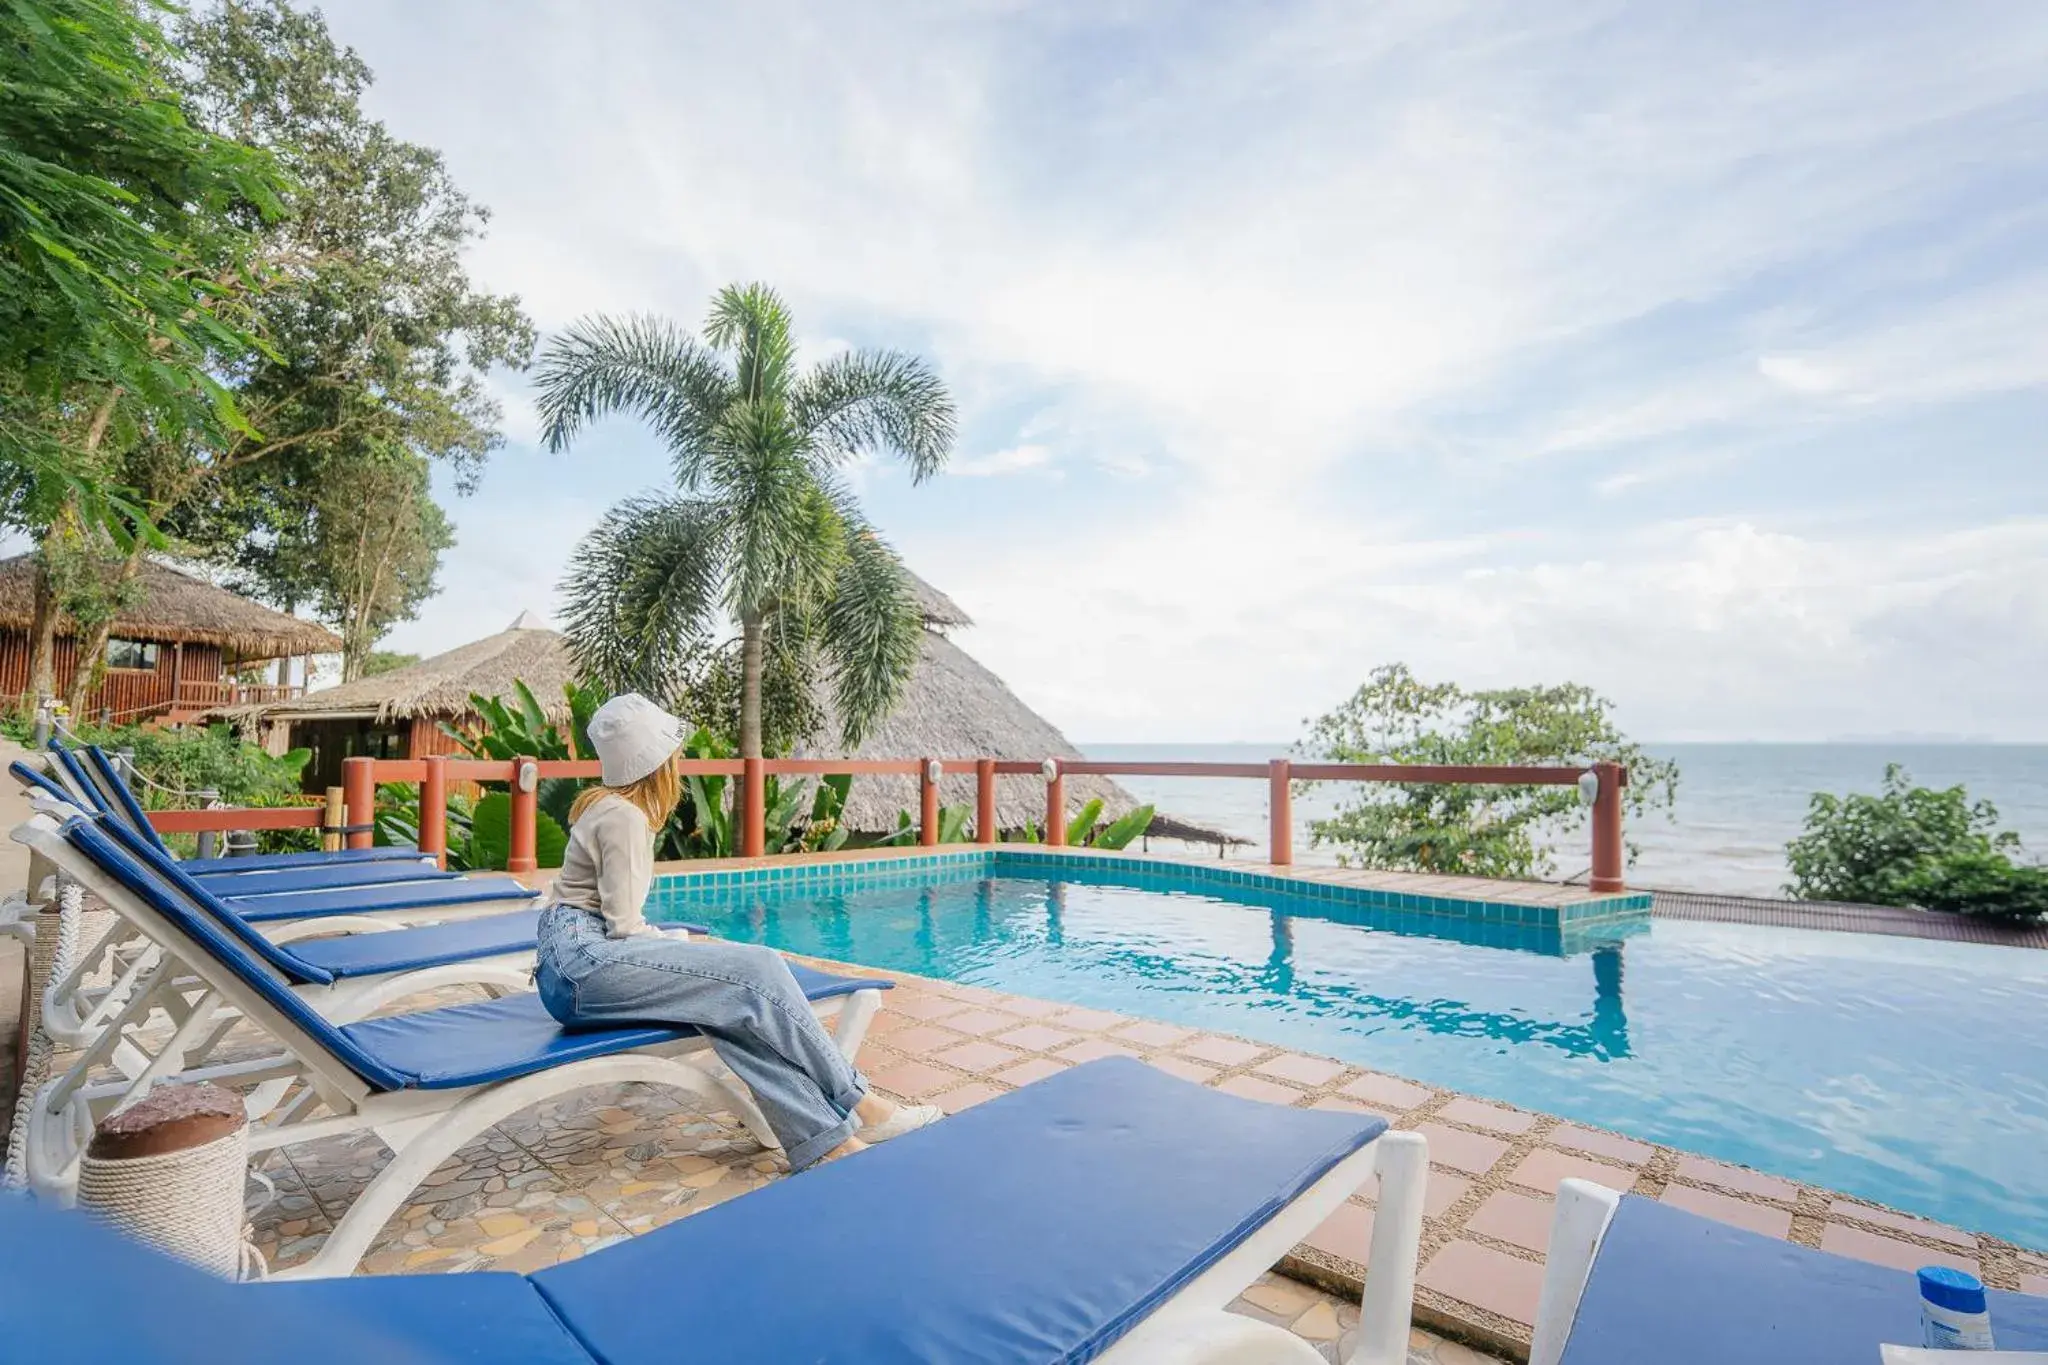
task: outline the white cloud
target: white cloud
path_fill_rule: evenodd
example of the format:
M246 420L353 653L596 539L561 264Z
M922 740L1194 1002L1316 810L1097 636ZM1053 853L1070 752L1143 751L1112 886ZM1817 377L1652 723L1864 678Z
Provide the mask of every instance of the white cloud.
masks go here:
M855 472L897 543L983 623L965 642L1065 726L1096 738L1283 735L1389 657L1472 682L1574 676L1612 693L1641 730L1732 735L1922 728L2039 732L2005 672L1969 676L1910 640L1960 640L1941 622L1996 620L2000 670L2040 658L2042 533L2034 522L1989 523L2048 498L2036 447L2013 437L2005 488L1930 514L1923 493L1810 477L1824 440L1868 440L1931 411L2041 391L2048 363L2048 296L2037 210L2016 201L2048 164L2048 9L1884 7L1851 30L1794 6L1381 6L945 5L665 7L496 6L337 0L329 15L380 71L377 105L405 134L443 146L464 186L497 211L477 274L524 297L544 328L593 310L645 309L695 322L710 288L735 277L773 280L819 336L920 350L945 373L975 439L951 471L966 476L931 522L882 468ZM446 596L413 631L447 637L535 602L596 510L537 485L523 508L471 507ZM661 479L659 458L591 435L606 486ZM1855 501L1861 520L1830 520L1828 502ZM514 440L532 425L508 397Z
M1053 459L1052 451L1047 446L1036 444L1023 444L995 451L985 455L949 461L945 472L952 476L977 478L1001 476L1046 469Z

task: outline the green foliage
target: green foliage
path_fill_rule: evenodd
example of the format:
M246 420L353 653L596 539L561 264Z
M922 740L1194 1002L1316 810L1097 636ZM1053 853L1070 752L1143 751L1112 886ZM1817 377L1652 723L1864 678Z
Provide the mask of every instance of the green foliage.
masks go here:
M764 783L764 850L769 854L833 851L846 845L850 832L840 821L852 779L850 774L827 775L815 782L787 782L770 774ZM688 775L683 782L683 798L657 838L657 858L719 858L740 856L742 847L738 801L739 780L716 775ZM683 745L683 757L696 760L723 760L735 757L735 747L708 728L701 728Z
M186 794L212 788L224 806L268 808L302 805L301 778L311 750L297 749L275 757L258 746L238 739L227 725L174 730L127 726L109 728L86 724L70 727L80 742L97 746L110 754L131 749L136 770L144 780L131 784L146 809L194 809L203 803ZM317 836L310 830L258 831L258 846L268 852L316 848Z
M590 684L565 683L563 694L571 721L566 734L549 718L526 682L515 678L512 701L471 693L470 706L482 720L481 728L470 732L443 724L440 728L473 757L508 761L522 756L545 760L593 760L597 756L587 740L589 718L604 697ZM541 779L537 793L539 808L566 829L574 798L589 782L582 779L551 777Z
M1322 760L1335 762L1467 765L1586 765L1603 760L1622 764L1629 773L1624 810L1635 819L1671 804L1678 776L1675 764L1652 758L1618 731L1610 716L1610 702L1578 684L1468 691L1452 683L1421 683L1402 664L1380 666L1345 704L1314 722L1305 748ZM1365 785L1337 815L1311 824L1314 843L1339 847L1342 860L1368 867L1516 878L1555 872L1548 844L1581 827L1587 818L1575 788L1376 783Z
M414 653L385 650L372 650L364 657L360 676L367 677L378 676L412 666L420 661L421 655Z
M1811 799L1803 833L1787 844L1787 863L1794 877L1786 890L1797 897L1889 905L1915 905L1934 910L2022 920L2048 915L2048 868L2014 861L2021 845L2017 833L1998 830L1998 811L1989 800L1971 801L1962 785L1941 789L1917 788L1902 766L1890 764L1879 795L1816 793Z
M462 862L469 868L502 870L508 865L510 848L511 798L508 792L489 791L479 798L472 811ZM564 826L544 810L536 814L535 854L538 868L553 868L561 866L568 841Z
M181 53L138 5L122 0L0 0L0 218L0 463L10 467L9 510L18 523L39 531L68 509L115 528L139 510L102 482L96 454L109 422L94 419L117 393L138 417L171 434L246 430L248 424L215 374L256 345L234 296L248 284L249 224L277 209L282 182L269 156L201 127L174 79Z
M1069 821L1065 834L1066 842L1069 847L1085 845L1100 818L1105 802L1100 798L1090 798Z
M1122 850L1147 830L1155 817L1155 807L1144 804L1094 834L1088 846L1115 851Z
M549 448L562 451L588 423L611 413L630 413L648 420L669 446L677 490L619 503L576 549L565 582L567 635L581 666L611 691L636 690L690 709L739 736L742 754L757 757L810 733L822 719L811 697L825 684L843 738L850 748L893 706L919 655L922 626L911 583L896 555L867 524L840 470L868 452L897 455L920 481L941 467L953 442L955 413L943 387L924 361L891 353L851 352L798 371L789 312L772 290L750 285L727 287L715 297L700 340L652 318L589 318L549 342L535 371L539 408ZM741 627L737 641L714 642L713 631L727 618Z

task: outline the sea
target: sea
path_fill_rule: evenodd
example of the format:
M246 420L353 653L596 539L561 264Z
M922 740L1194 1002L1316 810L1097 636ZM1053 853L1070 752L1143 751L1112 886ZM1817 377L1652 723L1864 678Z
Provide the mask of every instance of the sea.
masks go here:
M1647 744L1646 751L1677 764L1680 780L1670 813L1630 821L1625 832L1638 851L1627 876L1634 887L1780 896L1788 879L1784 846L1801 832L1811 797L1816 792L1878 792L1888 763L1900 763L1920 786L1964 785L1973 799L1988 799L1997 807L2001 827L2019 833L2028 858L2048 861L2048 745L1893 742L1845 742L1804 744ZM1268 832L1267 785L1254 780L1121 777L1116 779L1133 794L1180 818L1250 840L1249 846L1229 850L1232 857L1263 860ZM1256 762L1295 756L1287 743L1099 745L1080 746L1092 760ZM1314 784L1294 802L1295 857L1300 862L1336 862L1341 850L1313 842L1312 821L1331 814L1360 790L1346 784ZM1567 877L1584 872L1590 857L1583 829L1556 841L1554 876Z

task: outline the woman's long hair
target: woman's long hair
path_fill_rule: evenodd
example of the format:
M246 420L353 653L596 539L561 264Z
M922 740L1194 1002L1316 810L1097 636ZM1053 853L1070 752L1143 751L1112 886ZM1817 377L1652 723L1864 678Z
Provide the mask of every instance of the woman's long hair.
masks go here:
M618 795L639 809L651 830L659 831L680 802L682 781L671 760L665 760L651 772L634 782L619 787L595 786L578 793L568 814L572 826L594 802L606 795Z

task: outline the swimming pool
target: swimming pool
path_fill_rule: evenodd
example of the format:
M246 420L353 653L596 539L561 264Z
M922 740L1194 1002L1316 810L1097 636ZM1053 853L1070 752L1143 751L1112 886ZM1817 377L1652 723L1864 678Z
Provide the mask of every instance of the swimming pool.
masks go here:
M1497 926L1310 900L1252 886L1186 892L1134 886L1111 865L1042 871L974 862L924 869L910 885L664 882L660 916L704 919L723 937L1246 1036L1550 1113L1835 1189L2038 1248L2048 1243L2048 953L1958 943L1660 920L1598 926L1565 945L1524 942Z

